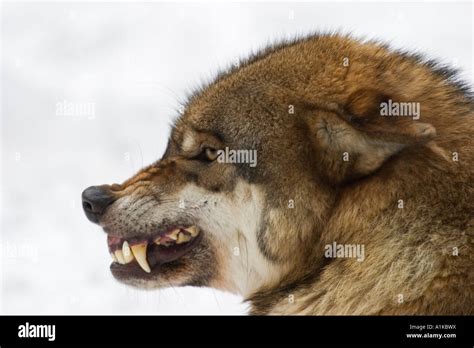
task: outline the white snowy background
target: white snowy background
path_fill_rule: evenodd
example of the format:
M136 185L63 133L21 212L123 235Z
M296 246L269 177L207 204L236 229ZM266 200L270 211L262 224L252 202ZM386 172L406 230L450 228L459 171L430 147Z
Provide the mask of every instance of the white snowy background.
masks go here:
M472 3L433 2L415 3L344 2L292 3L185 3L87 2L71 3L3 2L1 9L2 68L1 73L1 215L0 314L244 314L246 306L239 297L209 289L183 288L149 292L128 288L113 279L108 269L110 261L103 232L84 217L80 201L81 191L89 185L120 182L162 155L168 138L169 125L187 91L213 76L218 70L272 41L318 30L336 29L390 42L397 48L415 49L462 69L465 80L472 81ZM94 103L94 115L57 115L57 103Z

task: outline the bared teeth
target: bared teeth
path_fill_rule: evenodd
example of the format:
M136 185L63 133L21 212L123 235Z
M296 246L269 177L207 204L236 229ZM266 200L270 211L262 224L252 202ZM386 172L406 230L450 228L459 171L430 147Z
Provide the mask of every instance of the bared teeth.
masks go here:
M112 259L114 262L118 262L118 260L114 253L111 252L110 255Z
M116 250L114 254L118 261L118 263L123 264L125 264L125 260L124 258L121 250Z
M144 243L140 244L132 245L131 248L134 256L140 266L145 272L150 273L151 273L151 270L149 265L147 261L146 253L147 249L147 243Z
M199 231L197 227L198 226L192 226L185 229L185 230L190 233L192 237L196 237L199 233Z
M122 252L125 264L127 264L134 260L134 257L132 253L128 242L126 240L123 244L122 248Z
M116 248L123 240L122 247L110 253L112 260L115 262L123 265L131 262L135 259L141 268L147 273L152 273L147 258L147 251L148 243L144 241L138 244L131 246L129 242L117 237L109 238L108 237L109 248ZM194 238L199 235L200 232L198 226L192 226L185 228L183 227L174 229L171 232L162 234L153 240L153 244L162 246L169 247L175 244L182 244L190 241ZM138 238L134 238L135 242Z
M170 238L170 239L177 240L178 238L178 234L179 236L180 229L176 229L174 230L168 234L166 236Z
M185 233L179 233L178 235L177 244L179 244L187 242L193 238L189 235Z

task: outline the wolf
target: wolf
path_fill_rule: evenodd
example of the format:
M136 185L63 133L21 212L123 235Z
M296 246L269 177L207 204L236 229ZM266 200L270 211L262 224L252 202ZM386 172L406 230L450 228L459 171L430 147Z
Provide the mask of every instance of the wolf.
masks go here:
M472 88L460 80L456 71L419 55L396 50L378 42L357 39L343 34L315 34L269 46L221 73L212 81L190 94L183 113L175 120L164 156L121 184L91 186L82 193L82 203L87 219L100 225L107 235L108 247L113 261L110 268L115 279L128 285L149 289L177 286L211 287L241 295L249 304L249 313L257 315L474 315L474 293L473 194L474 126ZM419 103L419 117L382 117L380 110L389 100L393 103ZM258 160L256 165L215 160L223 149L256 151ZM359 259L340 253L327 258L324 250L333 244L356 247L365 254Z

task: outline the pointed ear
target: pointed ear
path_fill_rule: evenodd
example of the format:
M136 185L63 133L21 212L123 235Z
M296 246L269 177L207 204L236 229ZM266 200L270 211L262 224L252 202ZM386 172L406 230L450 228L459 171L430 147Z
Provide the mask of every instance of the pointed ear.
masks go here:
M409 116L385 116L382 111L386 104L402 103L401 99L395 99L373 89L361 89L351 94L343 108L338 113L322 112L317 125L317 140L319 147L323 150L322 157L323 164L328 170L328 177L333 181L340 182L368 175L380 168L385 161L405 148L423 144L433 139L436 134L435 128L430 124L419 122L419 105L417 115Z
M396 143L407 146L416 144L425 143L435 137L436 131L434 127L427 123L420 122L420 102L404 100L403 98L394 96L389 96L374 89L359 89L350 95L343 109L342 117L355 128L359 130L374 140L377 139L383 141Z

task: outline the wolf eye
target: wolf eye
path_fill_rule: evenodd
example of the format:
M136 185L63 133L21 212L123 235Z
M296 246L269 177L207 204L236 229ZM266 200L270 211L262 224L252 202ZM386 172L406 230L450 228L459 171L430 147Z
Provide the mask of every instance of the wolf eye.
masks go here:
M218 155L218 151L217 150L212 148L206 147L204 150L206 156L209 161L213 161L217 159Z
M211 162L217 159L218 155L218 150L208 147L204 147L199 154L195 156L191 159L196 160L197 160L205 162Z

